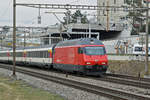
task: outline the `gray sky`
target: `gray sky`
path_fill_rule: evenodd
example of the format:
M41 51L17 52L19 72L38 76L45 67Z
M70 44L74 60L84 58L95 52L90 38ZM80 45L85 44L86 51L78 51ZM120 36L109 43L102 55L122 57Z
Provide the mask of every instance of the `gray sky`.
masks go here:
M37 24L38 10L39 9L25 7L19 6L17 6L17 26L30 26L34 25L39 26L43 26L54 25L55 23L59 23L59 21L53 16L55 15L50 14L46 14L43 12L48 11L67 11L65 10L59 10L49 9L45 9L41 10L41 12L42 24L40 25ZM12 25L12 18L13 20L12 13L13 9L12 8L13 0L0 0L0 26L9 25L13 26ZM96 1L98 0L16 0L18 4L19 3L44 3L44 4L48 3L51 4L49 3L58 4L78 4L83 5L81 4L87 5L91 4L92 5L96 5ZM58 15L58 17L62 20L64 15ZM90 11L89 11L90 13L92 12Z

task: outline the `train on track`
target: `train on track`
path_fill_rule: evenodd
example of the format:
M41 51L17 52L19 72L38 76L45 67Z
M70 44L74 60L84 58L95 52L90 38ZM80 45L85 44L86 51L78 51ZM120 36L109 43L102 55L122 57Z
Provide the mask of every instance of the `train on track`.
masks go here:
M61 70L68 72L82 73L88 75L100 75L104 73L106 73L108 66L108 61L106 51L103 43L99 40L92 38L81 38L83 39L78 39L62 41L54 45L41 47L27 48L20 48L16 49L16 64L29 65L36 65L42 67L53 68ZM0 51L0 62L8 63L12 63L13 61L13 51L12 49L10 50Z

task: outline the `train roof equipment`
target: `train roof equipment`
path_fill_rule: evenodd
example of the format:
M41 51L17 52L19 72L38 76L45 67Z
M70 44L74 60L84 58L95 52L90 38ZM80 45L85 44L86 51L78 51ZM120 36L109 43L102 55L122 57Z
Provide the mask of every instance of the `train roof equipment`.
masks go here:
M63 41L58 43L56 46L66 46L79 45L104 45L100 40L93 38L83 38L79 39L76 39Z

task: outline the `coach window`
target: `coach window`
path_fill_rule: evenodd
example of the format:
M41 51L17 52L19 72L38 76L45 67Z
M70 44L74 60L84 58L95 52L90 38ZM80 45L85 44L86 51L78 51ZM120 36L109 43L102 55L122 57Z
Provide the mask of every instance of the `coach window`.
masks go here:
M27 55L27 57L30 57L30 52L28 52Z
M40 51L38 51L37 54L38 54L38 58L40 58Z
M40 56L39 56L41 59L42 54L41 50L40 52Z
M31 52L29 52L29 57L31 57Z
M43 51L43 58L45 58L45 51Z
M38 54L36 53L39 51L33 51L35 52L35 55L36 59Z
M35 51L33 51L33 57L37 57L35 55Z
M16 57L18 57L18 52L16 52Z
M3 53L0 53L0 56L3 57Z
M36 57L36 53L37 52L33 51L34 56L32 57Z
M42 51L40 51L40 58L42 58Z
M43 58L46 58L46 51L42 51L44 52L44 54Z
M37 57L37 51L34 52L35 55L33 56Z
M42 51L42 58L44 58L44 51Z
M33 50L33 57L35 57L35 52Z
M31 56L31 52L28 52L29 56L30 58Z
M42 58L44 58L44 51L42 51Z
M45 58L45 51L43 51L43 58Z
M29 56L32 57L32 53L31 51Z
M23 52L19 52L19 57L22 57Z
M18 57L22 57L22 52L18 52Z
M46 51L46 58L48 58L48 51Z
M19 52L16 52L16 57L19 57Z
M28 57L29 52L27 52L26 55Z
M16 57L18 57L18 52L16 52Z
M0 56L5 57L5 53L1 53L3 54Z
M29 57L29 52L27 52L27 57Z
M45 58L47 58L47 51L45 51Z
M41 52L39 50L39 57L40 59Z
M43 59L45 56L45 51L43 51Z
M41 51L39 51L39 58L41 58Z
M38 51L36 51L36 58L38 58Z
M31 57L33 57L33 52L31 51L30 55L31 53Z
M32 53L31 51L29 56L32 57Z
M30 52L27 52L27 56L30 57Z
M34 57L36 57L37 53L37 51L33 51L34 53Z
M79 47L78 49L78 53L81 54L83 54L83 50L84 52L83 48Z
M47 50L47 59L49 56L49 52Z
M45 51L43 51L43 58L45 58Z
M20 57L23 57L23 54L22 56L23 52L20 52ZM25 54L26 54L26 53L25 52Z
M37 58L39 58L39 51L37 51Z
M34 52L32 50L31 54L32 52L32 57L34 57Z
M32 57L34 57L34 52L32 50Z
M19 57L19 52L16 52L16 57Z
M34 57L34 55L32 51L31 53L31 57Z
M46 58L46 51L44 51L44 58Z
M45 51L45 58L47 58L47 51Z
M35 51L35 55L36 59L38 54L36 53L39 51Z
M41 51L39 51L39 58L41 58Z
M13 55L12 51L10 54L11 58Z
M32 50L31 54L32 56L30 57L34 57L34 54Z

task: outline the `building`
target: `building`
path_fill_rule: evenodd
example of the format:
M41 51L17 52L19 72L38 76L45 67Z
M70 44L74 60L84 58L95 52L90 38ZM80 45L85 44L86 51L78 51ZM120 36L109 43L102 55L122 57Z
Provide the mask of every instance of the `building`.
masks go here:
M123 22L122 20L125 18L127 17L125 16L129 13L125 11L119 11L119 9L115 8L115 6L125 6L126 4L126 0L97 0L97 5L100 6L114 6L114 8L111 9L106 7L106 8L98 10L97 13L97 17L98 15L97 19L99 23L100 24L108 30L112 30L113 29L117 30L121 28L119 27L122 26ZM110 10L107 10L108 9Z

